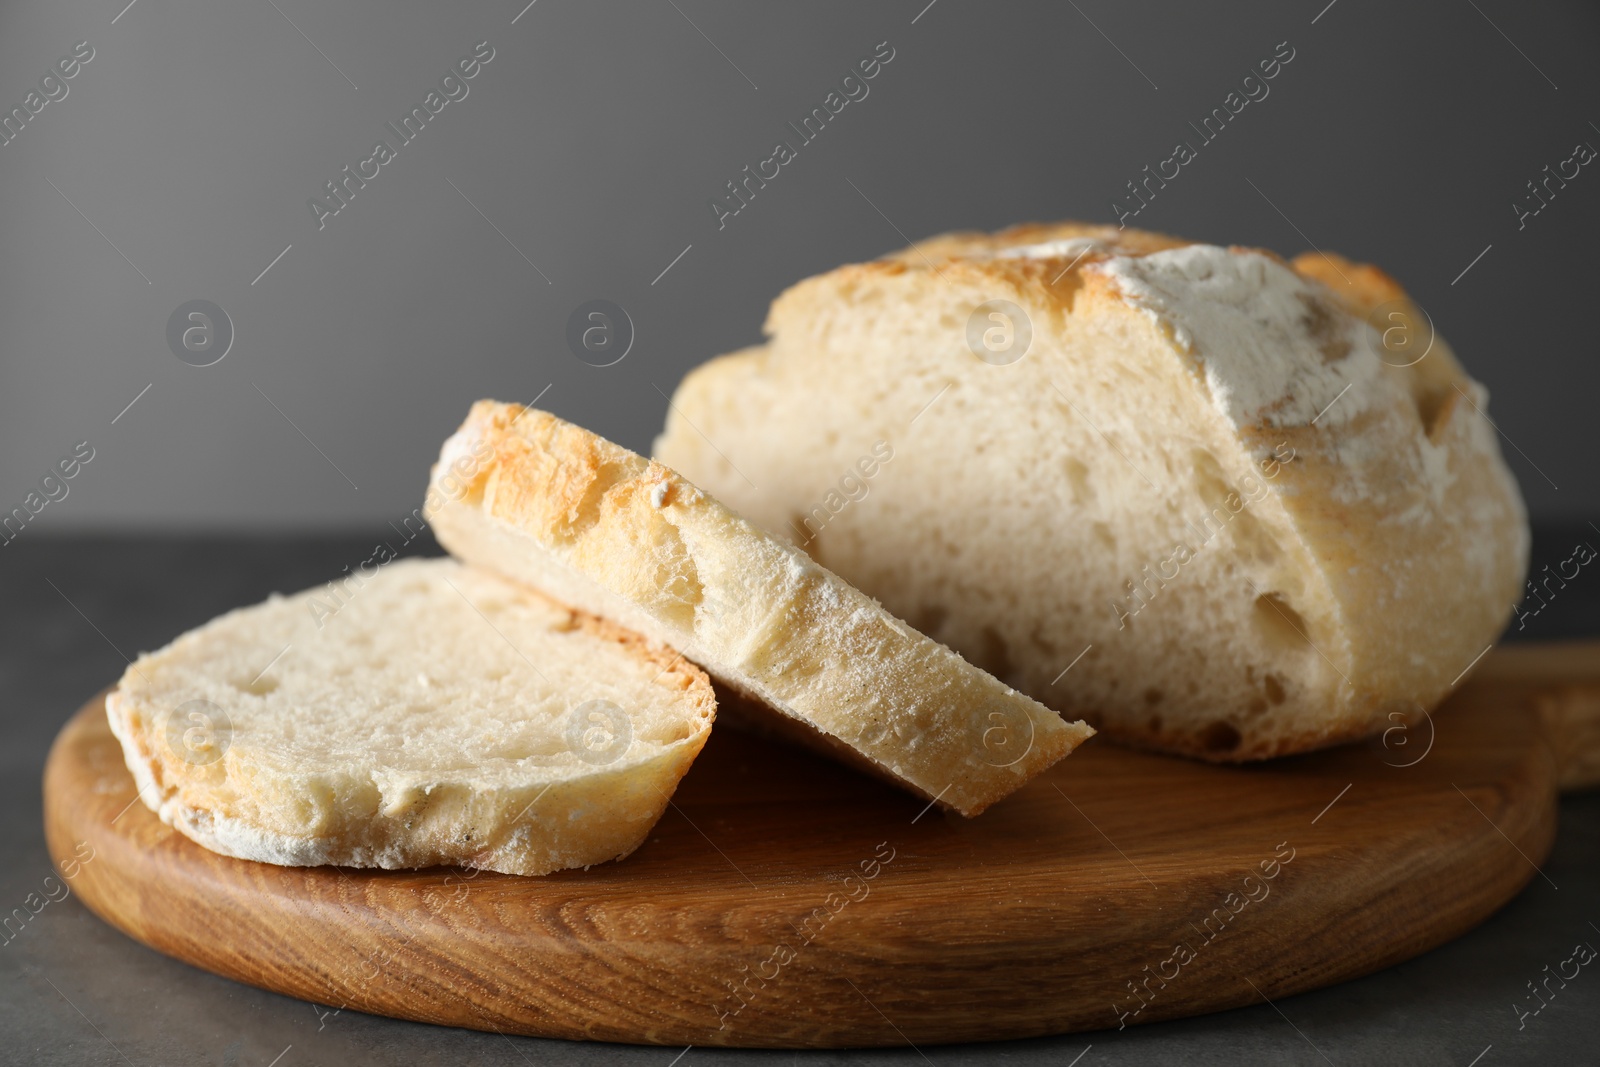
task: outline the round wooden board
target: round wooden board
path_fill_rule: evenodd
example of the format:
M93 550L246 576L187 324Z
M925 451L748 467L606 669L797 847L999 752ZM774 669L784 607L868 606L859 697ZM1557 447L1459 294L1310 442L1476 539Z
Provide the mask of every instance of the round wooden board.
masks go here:
M628 860L537 879L440 869L410 872L278 867L217 856L169 829L140 802L96 697L60 733L45 769L45 824L50 850L90 909L137 940L208 971L325 1005L489 1031L638 1043L788 1047L886 1046L997 1039L1109 1028L1225 1009L1328 985L1405 960L1467 931L1509 900L1535 873L1555 837L1554 763L1523 683L1470 685L1406 737L1236 769L1137 753L1093 742L981 818L967 822L810 754L719 728L649 840Z

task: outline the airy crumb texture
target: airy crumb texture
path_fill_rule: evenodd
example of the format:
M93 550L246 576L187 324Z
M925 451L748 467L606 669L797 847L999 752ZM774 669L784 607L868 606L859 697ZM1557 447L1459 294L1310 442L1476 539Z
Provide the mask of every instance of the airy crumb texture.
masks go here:
M779 716L786 731L962 814L975 815L1065 755L1093 732L1082 723L1065 723L1053 712L969 664L952 651L916 632L798 549L735 514L668 469L542 411L481 400L442 450L430 487L427 516L441 544L462 559L504 574L675 647L718 678Z
M900 616L1041 701L1129 743L1229 762L1302 751L1383 730L1436 705L1499 632L1520 592L1529 544L1523 501L1501 457L1483 387L1466 376L1427 318L1382 271L1319 252L1287 263L1268 251L1200 245L1139 231L1067 223L938 237L874 263L842 267L794 286L772 305L768 344L714 360L689 375L676 394L655 454L753 520L782 533Z
M183 834L222 854L277 864L409 868L456 865L529 876L624 857L642 842L708 737L716 709L708 677L664 648L494 575L447 560L411 560L359 571L329 585L228 613L133 662L107 701L107 715L146 804Z

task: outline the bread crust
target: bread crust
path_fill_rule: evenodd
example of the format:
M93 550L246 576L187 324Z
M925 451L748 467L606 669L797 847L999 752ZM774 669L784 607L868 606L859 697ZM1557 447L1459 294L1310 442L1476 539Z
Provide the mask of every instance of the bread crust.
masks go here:
M717 705L708 676L669 650L613 623L552 601L532 589L515 591L555 615L554 633L572 634L573 655L594 654L595 641L619 650L682 705L685 736L678 742L571 775L537 769L484 771L441 767L434 773L396 773L382 766L302 767L236 736L217 760L192 762L166 741L166 719L191 688L168 681L164 664L204 652L259 613L296 604L317 590L229 613L132 663L106 701L107 718L146 806L184 835L222 855L288 866L332 865L397 869L448 865L530 876L624 858L641 844L709 736ZM434 560L391 563L383 577L393 580L456 564ZM419 805L396 803L408 793L420 797ZM350 804L352 794L369 802Z
M463 559L498 571L675 646L719 680L855 751L903 787L960 813L973 816L1064 756L1091 733L966 663L958 655L905 626L867 597L789 544L741 518L671 470L542 411L481 400L443 449L434 470L428 517L442 545Z
M1272 712L1225 751L1192 730L1151 725L1149 715L1077 706L1067 691L1024 686L1054 707L1083 712L1110 737L1135 745L1221 761L1258 759L1330 745L1371 734L1436 706L1501 629L1520 593L1529 544L1525 509L1485 414L1487 391L1467 376L1443 339L1435 336L1424 359L1405 367L1366 351L1338 352L1339 339L1363 331L1360 320L1394 311L1415 325L1426 318L1393 279L1377 269L1318 252L1286 262L1270 252L1234 247L1230 256L1263 256L1304 280L1312 306L1309 316L1332 324L1322 362L1344 362L1367 396L1361 409L1323 420L1265 415L1232 422L1219 413L1212 428L1244 461L1284 447L1292 453L1258 512L1292 534L1293 548L1308 564L1309 599L1324 606L1329 628L1317 646L1338 677L1312 704ZM774 395L778 359L792 376L827 342L823 332L864 291L880 302L937 274L940 293L977 291L1016 303L1032 317L1035 331L1094 316L1154 321L1199 394L1209 395L1218 372L1187 350L1170 317L1151 310L1118 281L1116 266L1193 245L1165 235L1068 222L1019 226L994 235L959 233L936 237L872 263L847 265L797 284L775 300L765 327L773 342L711 361L690 374L678 389L656 454L707 481L709 467L690 420L743 465L742 442L763 433L763 405L816 403L809 398ZM724 477L711 484L770 523L780 509L781 489L758 495ZM865 574L848 575L896 606L915 596L915 590L874 586ZM1019 482L1017 496L1064 491L1058 485ZM1278 410L1303 409L1307 397L1285 395ZM804 456L813 442L793 440L793 453ZM1079 543L1063 541L1062 550L1093 552ZM908 355L905 374L932 363L923 364ZM765 483L768 473L753 466L748 473ZM1043 590L1040 595L1072 596L1070 590ZM851 382L832 379L831 388L848 390ZM1300 726L1285 729L1291 710Z

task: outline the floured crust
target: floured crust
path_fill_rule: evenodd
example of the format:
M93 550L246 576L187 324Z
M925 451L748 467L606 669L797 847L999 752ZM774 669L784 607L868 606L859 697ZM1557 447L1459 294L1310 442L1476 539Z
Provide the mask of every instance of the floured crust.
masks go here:
M168 825L215 852L247 860L292 866L331 865L400 869L452 865L527 876L623 858L641 844L709 735L717 704L708 677L681 657L633 632L495 578L491 587L548 615L552 644L598 673L614 672L624 660L638 680L672 708L677 723L660 727L676 737L663 743L630 743L628 751L603 766L535 758L476 766L443 752L437 765L393 767L380 758L329 759L307 750L282 751L260 725L263 714L226 666L225 656L265 629L302 644L316 639L300 619L318 589L236 610L135 661L106 700L107 717L144 802ZM210 695L229 723L219 752L199 760L172 743L168 722L191 697ZM452 560L392 562L379 576L388 582L445 581L475 589ZM363 695L352 690L339 732L347 738L371 735L388 725L361 708ZM438 621L390 616L379 624L417 628L420 642L480 641L481 637L427 630ZM420 657L391 667L396 680L437 670L438 661ZM325 708L338 698L341 682L320 673L309 681ZM291 659L274 667L270 680L298 668ZM556 703L578 703L584 694L575 692ZM518 715L512 704L496 709L498 714ZM361 589L351 603L376 594ZM351 620L356 631L374 620ZM328 728L307 723L305 733Z
M1293 454L1274 476L1266 501L1250 506L1290 555L1329 684L1270 708L1250 725L1229 721L1241 736L1230 746L1136 707L1088 707L1048 681L1064 661L1016 663L1021 687L1060 709L1082 713L1114 739L1210 759L1243 760L1301 751L1369 734L1435 705L1499 631L1520 594L1529 541L1524 507L1486 415L1487 391L1467 376L1441 337L1411 366L1381 350L1384 328L1397 321L1418 329L1427 319L1388 275L1333 255L1309 254L1288 263L1268 251L1199 246L1157 233L1066 223L1019 226L994 235L963 233L937 237L874 262L845 266L795 285L775 301L765 327L773 342L707 363L681 385L656 452L769 526L813 505L823 470L801 497L783 496L813 453L834 477L840 457L769 423L773 410L826 411L810 390L794 391L810 361L839 396L861 386L823 356L841 325L892 315L935 316L945 293L1010 300L1030 315L1036 341L1082 321L1117 323L1127 336L1147 336L1153 324L1170 350L1174 376L1210 404L1215 451L1245 471L1277 454ZM1162 288L1160 270L1180 277L1187 257L1205 267L1239 268L1239 286L1262 318L1301 346L1276 362L1245 360L1199 335L1207 307L1184 306ZM963 391L1000 380L974 364L957 339L948 352L862 356L862 374L888 375L876 359L901 359L899 377L921 374L929 397L943 380ZM923 593L866 558L842 572L917 622L911 607ZM1016 500L1066 494L1065 477L1050 471L1014 480ZM753 456L763 432L786 434L785 478ZM758 492L731 477L701 442L702 433L763 488ZM1098 547L1065 536L1042 553L1070 552L1093 560ZM918 469L910 452L892 478L961 477ZM1215 620L1196 616L1192 630L1202 641ZM1147 407L1152 396L1129 391L1126 408ZM1039 596L1071 598L1073 590L1040 585ZM1127 662L1120 668L1137 687L1140 666ZM1067 654L1091 638L1074 633ZM964 313L941 329L958 334ZM1051 394L1043 371L1035 393Z
M867 597L790 545L736 515L674 472L542 411L481 400L440 453L427 515L441 543L461 558L506 574L672 645L722 681L854 751L900 785L963 814L974 815L1062 757L1093 732L1081 723L1071 723L970 665L949 650L905 626Z

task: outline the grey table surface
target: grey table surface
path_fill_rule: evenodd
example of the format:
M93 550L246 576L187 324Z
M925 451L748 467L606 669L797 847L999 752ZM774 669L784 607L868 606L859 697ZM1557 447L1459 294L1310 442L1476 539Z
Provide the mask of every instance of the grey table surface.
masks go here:
M1359 980L1274 1002L1185 1020L1044 1039L914 1049L783 1052L639 1047L516 1038L410 1023L316 1006L225 980L150 951L103 923L71 896L49 903L0 945L0 1063L300 1067L304 1065L625 1063L653 1067L692 1067L696 1064L1056 1064L1431 1064L1488 1067L1510 1063L1600 1063L1600 974L1582 970L1539 1014L1520 1021L1514 1005L1526 1003L1526 984L1569 956L1577 942L1600 943L1600 793L1564 798L1558 840L1543 869L1509 905L1471 933L1416 959ZM51 739L83 701L120 675L126 654L153 647L229 608L318 583L365 556L381 532L370 536L243 538L19 538L0 553L0 801L0 907L8 914L53 873L41 832L40 772ZM1512 639L1600 635L1600 586L1578 581ZM1593 527L1578 523L1536 531L1535 566L1564 557Z

